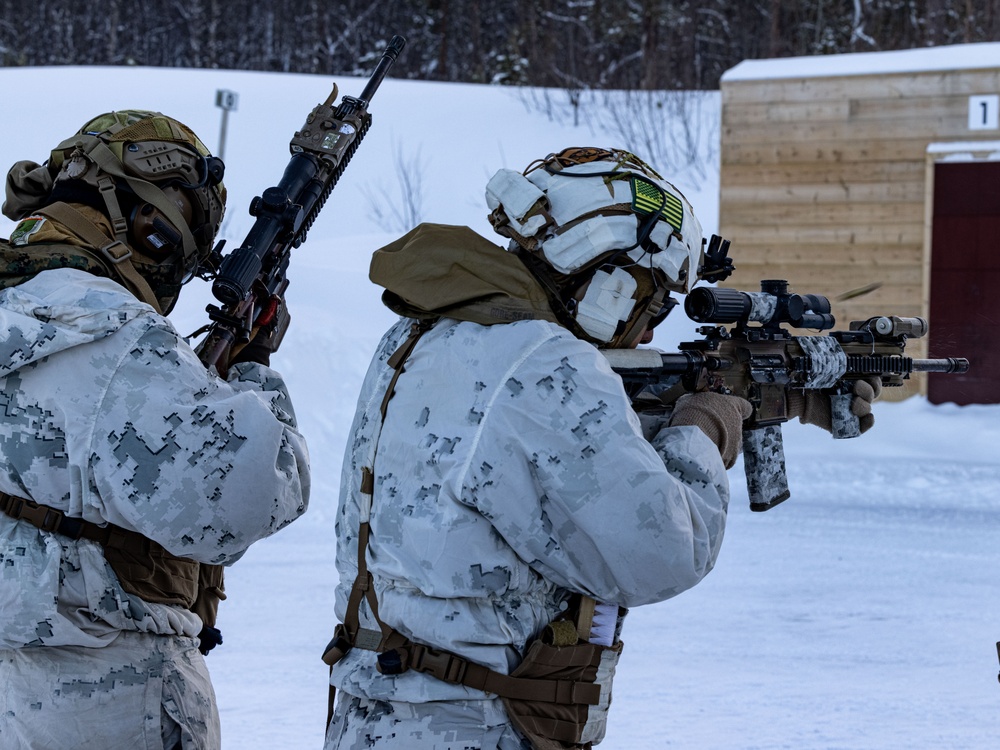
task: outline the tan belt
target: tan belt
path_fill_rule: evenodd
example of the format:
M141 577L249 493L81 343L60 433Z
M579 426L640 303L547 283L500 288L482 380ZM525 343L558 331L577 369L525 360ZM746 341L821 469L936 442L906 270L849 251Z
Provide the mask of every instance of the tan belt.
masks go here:
M0 511L16 520L23 520L40 529L74 539L86 539L97 543L104 547L119 549L136 554L147 554L153 542L144 536L109 523L103 526L78 518L68 517L60 510L25 499L0 492Z
M66 516L61 510L26 499L0 492L0 510L13 519L26 522L40 529L76 540L85 539L101 545L105 557L125 591L150 602L182 606L200 617L204 626L200 636L202 654L221 642L221 635L215 626L219 601L225 598L222 566L201 564L196 561L174 555L157 543L141 534L110 523L104 526L78 518Z

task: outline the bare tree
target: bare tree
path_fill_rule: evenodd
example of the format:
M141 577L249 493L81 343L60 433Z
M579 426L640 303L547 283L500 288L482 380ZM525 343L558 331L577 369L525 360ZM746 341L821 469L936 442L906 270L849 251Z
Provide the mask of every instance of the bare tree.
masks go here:
M7 65L129 64L362 75L369 72L391 35L405 34L410 44L393 68L392 76L564 88L578 93L594 89L703 90L716 88L723 72L743 59L893 49L1000 40L1000 2L968 0L635 0L337 0L304 0L287 6L243 0L143 0L141 22L129 23L123 0L83 3L74 0L0 0L0 62Z
M651 164L666 177L683 173L694 183L706 178L709 167L717 157L718 130L717 125L708 131L702 128L705 122L715 122L715 118L704 118L701 113L709 103L706 93L697 91L606 91L595 104L597 118L605 128L619 135L621 147L628 149Z
M394 153L393 161L396 177L396 190L400 200L392 200L391 195L394 191L383 183L374 186L367 184L360 189L369 203L369 217L382 229L387 232L407 232L421 222L423 211L423 198L422 179L426 167L419 147L412 153L405 153L402 145L398 142L393 144Z

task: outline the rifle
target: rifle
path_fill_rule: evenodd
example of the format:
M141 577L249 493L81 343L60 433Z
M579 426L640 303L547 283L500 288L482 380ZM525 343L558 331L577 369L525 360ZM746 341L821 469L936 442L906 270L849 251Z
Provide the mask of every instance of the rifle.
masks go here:
M250 203L250 214L257 219L239 248L223 257L221 251L223 240L215 248L201 276L213 280L212 293L222 306L210 305L206 308L211 322L191 335L207 334L196 351L207 368L213 366L225 378L233 354L256 336L262 336L269 351L276 351L290 322L283 296L288 285L287 274L291 249L300 246L371 124L371 117L367 110L371 99L405 44L405 38L397 35L392 37L373 73L359 97L344 96L338 105L333 106L339 91L335 82L328 98L312 110L301 129L294 134L290 142L291 157L277 186L268 188Z
M764 280L759 293L723 288L697 287L685 299L685 312L693 321L710 324L696 329L703 339L679 344L680 352L666 353L653 349L607 350L603 352L622 380L637 412L663 411L684 393L708 390L745 397L753 406L752 416L744 423L743 440L744 461L751 511L766 511L791 496L786 479L781 423L788 421L787 394L794 389L814 390L830 396L834 438L848 438L860 435L859 419L850 411L854 384L861 379L879 378L883 387L899 387L914 372L963 373L970 367L967 358L913 359L904 355L906 340L927 334L928 322L920 317L879 316L851 323L848 331L832 331L826 335L794 336L782 326L826 330L836 326L829 299L817 294L790 294L785 280ZM701 277L726 278L733 269L728 254L729 242L713 235Z

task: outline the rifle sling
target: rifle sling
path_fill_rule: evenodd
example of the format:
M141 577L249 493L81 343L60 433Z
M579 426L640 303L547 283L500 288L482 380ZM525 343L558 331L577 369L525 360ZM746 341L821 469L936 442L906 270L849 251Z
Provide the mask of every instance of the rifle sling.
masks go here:
M506 698L568 705L581 704L598 705L600 698L600 686L592 682L515 677L496 671L451 652L416 643L382 621L379 616L372 575L367 568L366 553L371 532L369 522L359 524L358 542L357 575L350 593L343 624L339 626L322 659L331 667L353 647L378 652L378 670L384 674L399 674L411 669L452 684L458 684ZM387 407L405 363L420 338L433 324L433 320L414 324L410 335L386 362L395 370L380 405L383 424ZM372 615L380 628L380 632L360 627L360 604L362 599L367 600ZM371 467L363 467L360 490L370 497L374 497L374 475ZM331 683L329 692L327 726L331 722L335 699L335 689Z

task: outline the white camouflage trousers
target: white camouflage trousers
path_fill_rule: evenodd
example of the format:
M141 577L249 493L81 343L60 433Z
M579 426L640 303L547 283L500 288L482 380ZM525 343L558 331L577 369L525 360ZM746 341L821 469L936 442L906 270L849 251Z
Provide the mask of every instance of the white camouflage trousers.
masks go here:
M219 719L215 696L203 656L198 652L196 639L123 631L107 647L28 647L0 652L0 749L9 750L68 748L83 750L218 750L221 744Z
M442 701L422 703L410 703L362 699L340 691L323 750L379 750L383 749L416 750L532 750L530 746L510 724L500 699L468 701Z

